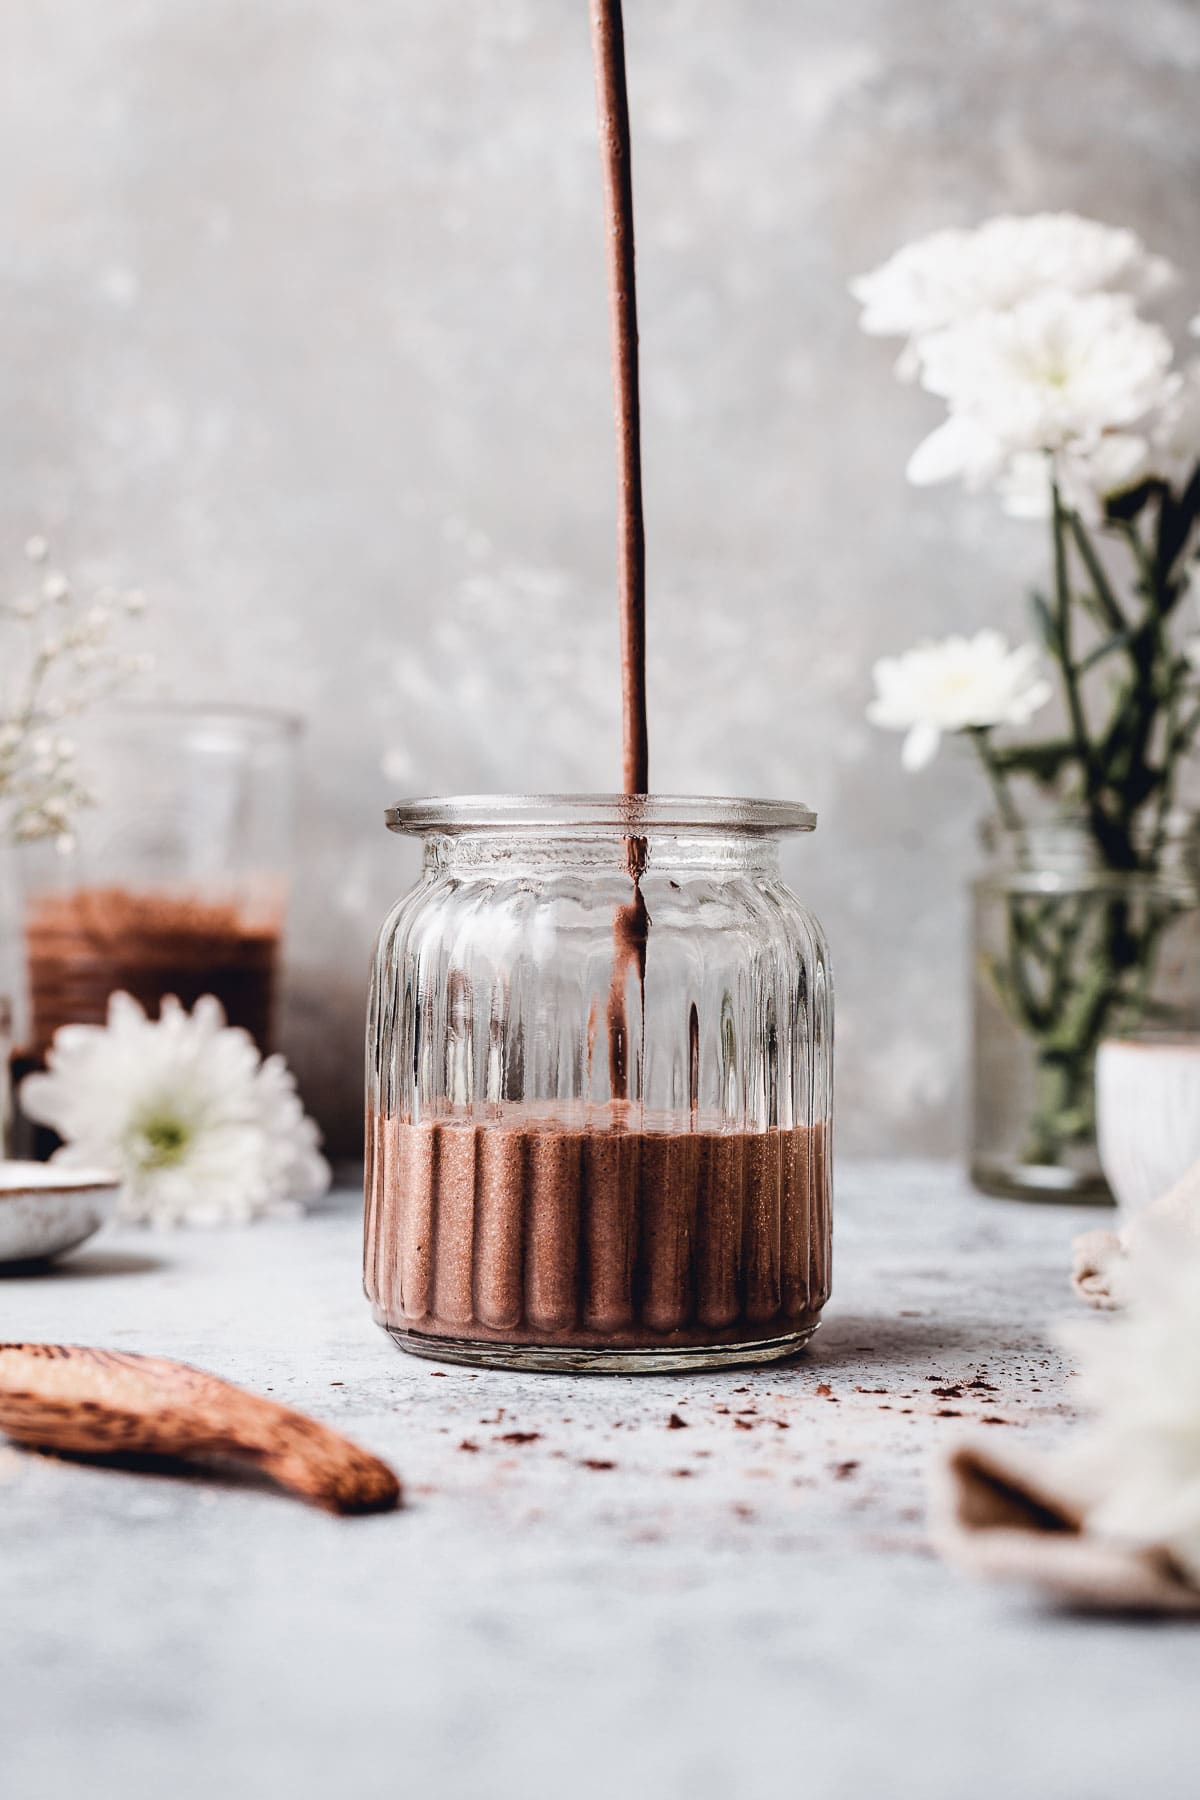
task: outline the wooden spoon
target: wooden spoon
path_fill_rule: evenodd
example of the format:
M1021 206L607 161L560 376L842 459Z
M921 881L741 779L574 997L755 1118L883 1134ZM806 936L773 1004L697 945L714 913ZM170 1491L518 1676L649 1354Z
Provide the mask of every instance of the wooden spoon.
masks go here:
M41 1344L0 1344L0 1431L23 1446L90 1456L147 1455L187 1459L221 1456L252 1465L286 1489L339 1513L386 1511L399 1505L401 1487L391 1468L330 1429L298 1413L189 1366L169 1360L95 1348Z

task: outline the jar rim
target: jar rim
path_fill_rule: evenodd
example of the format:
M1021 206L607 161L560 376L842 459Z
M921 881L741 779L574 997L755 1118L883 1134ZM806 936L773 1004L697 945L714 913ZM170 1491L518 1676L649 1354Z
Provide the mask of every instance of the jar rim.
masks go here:
M757 837L793 832L810 832L816 828L817 814L798 802L766 799L677 795L545 794L466 795L405 799L385 809L387 828L401 834L455 833L481 829L560 831L565 828L601 829L627 835L645 830L710 829Z
M166 723L179 730L222 730L254 741L296 739L304 733L305 721L301 715L274 707L234 702L180 702L154 697L123 696L120 700L96 705L87 715L102 729L111 731Z

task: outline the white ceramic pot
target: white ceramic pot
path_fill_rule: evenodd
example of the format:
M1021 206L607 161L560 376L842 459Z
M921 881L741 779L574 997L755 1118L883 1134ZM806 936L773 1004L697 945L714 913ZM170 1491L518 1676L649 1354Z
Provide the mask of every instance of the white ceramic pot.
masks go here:
M0 1267L48 1261L78 1246L99 1229L114 1212L120 1184L108 1173L59 1167L53 1164L5 1161L0 1162Z
M1102 1043L1097 1054L1097 1139L1104 1173L1121 1210L1130 1215L1140 1212L1170 1189L1200 1158L1200 1035L1179 1037L1115 1039Z

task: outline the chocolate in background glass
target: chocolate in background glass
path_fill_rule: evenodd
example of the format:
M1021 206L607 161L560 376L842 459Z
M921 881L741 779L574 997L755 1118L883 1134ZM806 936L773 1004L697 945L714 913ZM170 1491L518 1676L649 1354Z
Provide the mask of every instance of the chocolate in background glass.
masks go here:
M231 1023L247 1028L265 1052L271 1045L280 944L287 902L298 722L282 714L249 708L194 708L126 703L87 719L79 729L79 773L100 802L79 816L75 854L61 858L47 851L25 857L23 920L27 1006L21 1039L28 1059L43 1057L56 1029L67 1023L102 1023L110 993L123 988L155 1014L164 994L174 994L188 1007L205 992L217 995Z
M368 1021L365 1288L376 1320L405 1348L436 1357L513 1367L655 1369L772 1360L796 1350L816 1329L830 1281L832 996L821 928L779 875L779 836L816 825L805 808L779 802L623 796L432 800L394 807L388 824L424 839L424 875L385 921L375 956ZM631 846L636 846L646 918L644 976L613 924L631 909Z

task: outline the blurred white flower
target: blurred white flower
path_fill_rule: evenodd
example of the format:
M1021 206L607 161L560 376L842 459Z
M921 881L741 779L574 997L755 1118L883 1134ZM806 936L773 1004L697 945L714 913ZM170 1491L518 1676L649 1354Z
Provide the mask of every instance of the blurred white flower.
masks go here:
M971 489L1004 475L1013 456L1041 450L1091 455L1104 436L1143 422L1172 398L1180 378L1171 374L1172 346L1161 328L1138 317L1127 299L1117 295L1046 293L1023 302L1007 313L988 313L923 339L920 349L922 385L946 400L951 416L918 447L909 464L909 478L918 485L960 476Z
M1171 393L1151 424L1147 470L1177 488L1190 478L1200 457L1200 359L1194 359L1183 367Z
M77 1025L60 1028L48 1057L48 1072L29 1076L21 1087L21 1103L30 1117L53 1128L66 1141L53 1160L67 1164L116 1169L122 1178L121 1217L158 1225L238 1223L288 1211L326 1191L331 1180L315 1124L305 1115L286 1064L278 1055L263 1060L248 1032L227 1026L221 1005L210 995L199 1000L190 1016L173 997L164 999L159 1020L151 1020L131 996L118 992L110 998L106 1027Z
M1063 1335L1080 1364L1082 1390L1094 1413L1093 1424L1074 1456L1087 1488L1098 1497L1088 1511L1088 1529L1131 1544L1164 1546L1192 1581L1200 1584L1200 1251L1192 1235L1146 1232L1125 1267L1123 1294L1128 1303L1125 1311L1085 1327L1073 1327Z
M970 639L960 636L920 644L899 656L880 659L872 668L877 694L866 710L869 721L877 726L907 732L902 752L902 765L911 772L922 768L936 756L943 733L1008 724L1023 725L1050 699L1052 689L1040 672L1037 646L1030 644L1010 650L1002 634L985 629Z
M1104 435L1093 446L1070 445L1055 455L1042 452L1015 453L997 482L1005 512L1017 519L1045 519L1052 513L1052 486L1056 480L1064 505L1091 524L1101 521L1105 500L1130 488L1151 473L1151 446L1146 437L1131 433L1117 432Z
M882 265L851 283L851 293L863 304L862 329L870 334L915 339L986 312L1008 310L1035 295L1052 292L1083 294L1104 290L1145 298L1169 284L1175 273L1168 261L1150 254L1135 233L1067 213L1045 213L1027 216L1000 215L971 230L941 230L902 248ZM902 365L906 374L915 373L913 358L907 355Z

